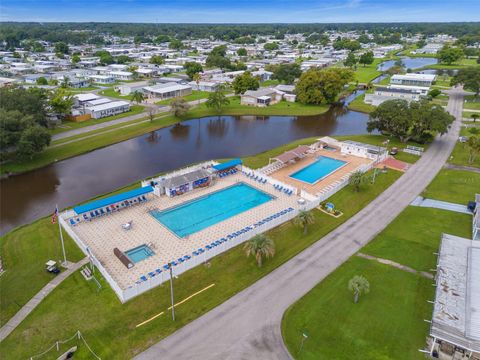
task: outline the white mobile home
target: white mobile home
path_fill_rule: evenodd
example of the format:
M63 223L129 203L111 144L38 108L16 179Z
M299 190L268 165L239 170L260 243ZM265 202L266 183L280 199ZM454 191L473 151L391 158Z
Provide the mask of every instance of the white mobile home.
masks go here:
M91 114L91 118L98 119L115 115L126 112L130 110L130 104L125 101L115 101L102 104L90 106L84 112Z

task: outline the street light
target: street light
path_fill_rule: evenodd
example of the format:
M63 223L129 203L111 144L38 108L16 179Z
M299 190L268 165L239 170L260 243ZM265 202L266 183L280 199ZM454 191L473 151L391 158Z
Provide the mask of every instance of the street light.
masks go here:
M174 300L173 281L173 275L172 264L171 262L168 264L170 276L170 281L171 299L172 318L173 321L175 321L175 317Z

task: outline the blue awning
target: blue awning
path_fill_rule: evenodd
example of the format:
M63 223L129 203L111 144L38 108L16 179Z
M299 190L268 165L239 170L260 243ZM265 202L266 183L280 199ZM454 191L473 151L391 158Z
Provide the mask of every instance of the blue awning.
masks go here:
M74 207L73 210L78 214L84 213L90 211L105 207L114 204L130 199L143 195L147 193L153 192L153 188L150 186L145 186L128 191L101 199L97 200L81 205Z
M240 165L242 164L242 160L238 158L227 161L227 162L219 164L212 167L216 170L219 171L220 171L228 169L235 166Z

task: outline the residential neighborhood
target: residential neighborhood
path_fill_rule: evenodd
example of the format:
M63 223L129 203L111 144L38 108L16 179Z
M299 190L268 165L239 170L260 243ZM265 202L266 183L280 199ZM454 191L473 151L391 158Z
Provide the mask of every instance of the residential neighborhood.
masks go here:
M249 3L192 2L183 0L170 4L133 0L126 2L66 2L58 0L20 4L6 0L0 10L0 359L305 359L480 360L480 121L480 4L470 0L448 3L382 1Z

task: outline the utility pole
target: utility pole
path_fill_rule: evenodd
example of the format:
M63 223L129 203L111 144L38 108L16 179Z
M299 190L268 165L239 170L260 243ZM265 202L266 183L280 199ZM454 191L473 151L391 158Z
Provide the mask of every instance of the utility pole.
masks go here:
M172 318L173 321L175 321L175 317L174 300L173 281L173 276L172 263L169 263L170 281L171 299Z

